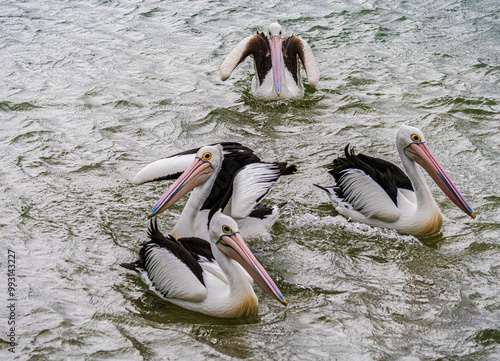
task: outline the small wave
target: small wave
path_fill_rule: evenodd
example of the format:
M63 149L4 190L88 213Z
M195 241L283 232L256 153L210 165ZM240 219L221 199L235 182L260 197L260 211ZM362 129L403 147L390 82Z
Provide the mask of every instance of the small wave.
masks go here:
M379 228L356 222L351 222L342 216L318 216L310 213L306 213L301 215L294 215L290 217L288 224L291 229L298 229L313 228L314 230L318 230L328 228L339 228L346 231L366 236L371 236L382 237L391 239L395 239L406 242L414 242L420 244L422 243L415 237L410 235L401 235L395 230Z
M5 112L12 111L28 111L36 108L40 108L37 106L28 102L14 103L7 101L2 101L4 102L0 102L0 110Z

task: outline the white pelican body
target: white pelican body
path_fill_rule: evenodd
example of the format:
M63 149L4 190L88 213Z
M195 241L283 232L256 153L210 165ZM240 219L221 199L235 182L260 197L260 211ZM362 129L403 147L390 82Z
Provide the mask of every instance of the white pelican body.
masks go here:
M253 289L253 279L267 293L287 307L287 302L273 281L248 248L239 234L236 222L218 210L210 219L210 242L195 238L176 239L172 237L167 238L158 231L156 224L150 223L149 234L151 241L144 244L139 254L139 260L134 263L125 263L120 266L139 272L145 283L159 296L183 308L212 316L228 318L243 317L256 312L258 307L258 300Z
M406 234L419 235L431 234L440 231L442 223L442 215L421 172L416 163L424 168L443 191L460 209L473 218L475 216L463 197L430 151L426 144L424 136L421 131L416 128L402 125L397 136L397 146L406 174L393 164L379 159L360 154L356 155L346 147L345 152L346 158L337 158L334 162L330 172L335 178L336 186L330 187L319 187L327 191L336 212L353 221L380 227L394 229Z
M282 39L282 27L277 23L272 23L269 27L268 37L262 33L250 36L242 40L227 56L220 67L221 81L228 79L235 67L249 56L253 57L256 74L252 81L251 91L254 97L258 99L268 100L291 99L303 98L304 88L302 81L300 69L300 63L302 63L306 72L310 86L315 88L319 80L319 71L312 50L306 41L299 37L293 35Z
M281 77L282 81L279 95L275 89L273 72L269 70L261 84L257 75L252 78L251 94L257 99L264 100L276 100L299 99L303 98L305 92L300 71L299 70L296 82L289 70L285 68L283 60L281 59L281 66L282 72Z
M134 179L135 184L158 179L179 178L168 189L153 208L147 218L157 215L170 207L191 190L193 190L172 233L175 238L181 237L196 236L204 239L208 238L207 228L208 210L223 201L224 213L230 216L238 222L241 233L247 238L263 234L275 223L279 216L279 211L285 203L275 206L265 206L258 203L275 183L281 174L288 174L295 171L295 166L287 166L285 162L277 163L263 163L251 150L236 143L223 143L184 152L152 163L139 172ZM177 174L183 169L183 174Z

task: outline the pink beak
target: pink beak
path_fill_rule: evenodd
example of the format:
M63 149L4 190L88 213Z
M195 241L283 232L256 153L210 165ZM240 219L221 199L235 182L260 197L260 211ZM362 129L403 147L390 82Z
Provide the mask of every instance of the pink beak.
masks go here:
M194 188L204 183L209 178L213 171L212 167L209 163L204 161L199 158L196 158L189 168L172 184L158 201L150 212L147 217L148 219L163 212L174 204L187 193Z
M263 267L254 256L244 241L239 233L234 233L234 234L222 236L217 243L217 247L229 257L241 264L241 265L264 291L284 305L287 306L287 302L276 285Z
M425 169L436 183L452 202L468 215L474 219L475 216L472 210L468 205L463 197L437 160L433 155L425 143L414 143L409 145L410 150L406 147L405 153Z
M282 52L282 39L277 36L275 36L270 39L270 43L272 60L273 75L274 83L275 90L279 98L281 92L282 80L281 75L282 77L282 68L281 64Z

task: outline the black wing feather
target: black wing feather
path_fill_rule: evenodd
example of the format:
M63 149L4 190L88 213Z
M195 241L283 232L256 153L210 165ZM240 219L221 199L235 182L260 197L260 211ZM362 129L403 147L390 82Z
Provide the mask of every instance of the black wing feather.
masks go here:
M267 205L265 205L257 204L252 211L249 216L250 217L259 219L263 219L272 214L274 207Z
M266 75L272 68L271 51L267 36L263 33L258 33L250 38L246 45L236 66L243 62L247 57L251 55L253 57L257 74L256 74L260 83L262 83Z
M257 73L258 79L261 86L267 73L271 72L272 66L271 51L268 39L266 35L262 32L257 34L248 42L247 46L249 53L253 56Z
M203 208L201 209L210 209L208 219L209 224L213 215L219 210L223 210L227 205L232 196L234 185L233 181L239 171L241 171L246 164L237 170L224 190L219 188L218 195L223 195L216 199L214 198L212 202L210 203L211 207ZM249 217L264 219L268 215L272 213L272 207L264 205L257 204L249 215ZM276 179L283 175L289 175L297 172L297 167L294 165L287 166L287 162L278 162L274 163L266 163L276 166L280 172ZM268 193L266 192L255 201L258 202ZM279 205L280 208L288 202L285 202ZM250 162L247 164L254 163L264 163L266 162ZM205 206L208 200L207 200L204 205Z
M217 176L213 186L209 195L202 206L202 210L215 208L229 191L232 186L233 179L237 172L245 166L252 163L260 163L260 158L253 153L253 151L248 148L244 149L239 148L235 149L226 148L224 154L224 159L219 173Z
M139 271L144 270L146 271L153 285L155 285L155 279L148 271L150 267L151 254L160 248L166 249L187 266L193 273L201 283L205 286L203 275L203 270L198 261L200 255L193 250L185 248L183 244L170 235L166 237L159 231L156 219L152 219L149 224L148 230L148 234L150 241L144 243L139 252L139 259L134 263L123 263L119 265L128 269ZM200 239L196 239L196 242L202 241L207 242ZM168 295L163 296L168 297Z
M398 167L392 163L381 159L361 154L355 154L353 148L349 149L349 144L344 148L345 157L339 157L333 161L333 164L329 172L334 178L337 184L341 184L340 180L346 170L355 168L361 170L368 175L384 189L397 207L397 188L413 190L411 182L407 175ZM345 198L341 186L334 189L337 195L341 198Z
M188 250L199 262L201 257L207 258L206 259L211 262L216 260L215 259L209 242L200 238L196 237L184 237L177 240L186 250Z
M299 79L300 64L298 58L304 65L303 53L304 55L304 50L302 42L298 37L292 35L292 36L284 38L282 48L283 56L285 67L289 70L293 77L295 82L298 83Z

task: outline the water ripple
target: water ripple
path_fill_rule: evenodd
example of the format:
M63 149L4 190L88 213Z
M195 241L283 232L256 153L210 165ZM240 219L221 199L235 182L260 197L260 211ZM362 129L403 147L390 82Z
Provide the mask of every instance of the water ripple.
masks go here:
M309 359L493 359L500 351L498 332L500 201L497 190L500 154L498 2L439 0L429 2L349 1L269 2L263 1L215 2L211 1L171 2L152 0L25 2L6 0L0 4L0 41L2 73L0 80L0 115L2 119L0 166L2 218L0 226L5 244L16 251L19 293L18 359L195 359L218 358ZM219 141L237 141L253 148L264 161L286 161L298 165L298 174L279 181L266 198L269 205L292 199L268 237L248 241L291 304L285 309L257 288L260 305L258 314L239 320L220 320L192 313L166 302L149 292L137 276L119 267L119 263L135 259L142 242L146 240L147 213L167 185L160 183L137 186L130 182L136 172L150 162L183 150ZM430 147L479 216L470 221L431 183L430 188L445 216L441 234L417 238L350 222L333 214L330 203L311 184L332 184L325 167L349 143L364 153L379 156L399 164L394 139L401 122L418 126L426 133ZM244 37L264 29L271 21L280 21L286 34L298 34L310 43L322 75L316 90L306 85L304 100L263 103L252 98L249 87L254 70L250 59L241 64L227 81L221 82L218 69L225 55ZM172 229L184 205L185 199L159 218L162 229ZM3 353L8 345L3 338L0 342Z

